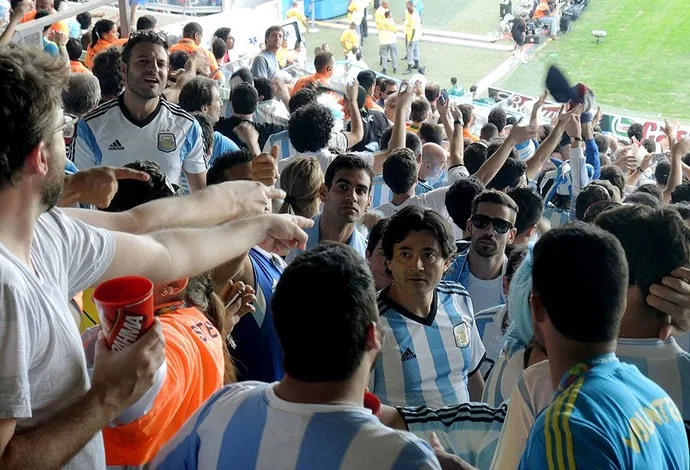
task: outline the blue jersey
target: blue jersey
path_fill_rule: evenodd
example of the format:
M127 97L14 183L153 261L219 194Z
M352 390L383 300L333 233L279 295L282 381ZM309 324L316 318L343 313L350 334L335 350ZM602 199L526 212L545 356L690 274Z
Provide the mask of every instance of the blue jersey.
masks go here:
M237 371L237 381L254 380L265 382L272 382L280 379L284 376L282 363L283 359L282 350L274 327L271 301L274 290L285 266L284 261L279 257L265 252L254 247L248 254L253 268L256 289L255 313L246 316L233 328L232 337L237 346L231 352Z
M484 348L474 321L471 302L465 288L455 283L441 282L435 291L430 313L424 320L393 301L387 296L387 288L379 294L380 327L384 338L382 353L371 374L370 389L384 403L399 406L420 406L439 407L460 404L469 401L467 378L477 371L484 357Z
M636 367L621 363L612 352L594 357L573 366L562 378L552 402L538 417L530 434L519 468L524 469L580 468L587 469L629 468L650 469L688 469L690 465L688 443L681 415L673 401L663 389L641 374Z
M213 163L218 157L227 152L239 151L239 147L232 140L216 131L214 131L214 136L213 141L212 152L209 164L213 164Z
M178 433L161 451L154 462L153 468L168 469L238 469L301 470L327 469L334 470L440 469L439 463L429 445L412 434L393 430L385 426L364 407L347 404L302 404L284 401L276 396L272 383L244 382L227 386L216 393L192 416Z
M319 245L321 241L320 232L320 222L321 212L312 218L314 222L313 226L304 230L308 237L306 248L308 251ZM365 257L367 241L364 235L355 227L351 236L347 243L352 248L363 257ZM297 257L303 250L295 249L290 252L285 260L289 263Z

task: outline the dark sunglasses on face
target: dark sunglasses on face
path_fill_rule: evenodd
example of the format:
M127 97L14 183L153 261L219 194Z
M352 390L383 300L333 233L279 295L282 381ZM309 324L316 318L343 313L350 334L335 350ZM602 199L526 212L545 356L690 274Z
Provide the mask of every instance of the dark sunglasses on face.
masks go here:
M474 214L471 219L473 226L478 229L483 229L487 228L490 223L496 232L500 234L505 234L513 227L512 223L499 218L494 218L479 214Z

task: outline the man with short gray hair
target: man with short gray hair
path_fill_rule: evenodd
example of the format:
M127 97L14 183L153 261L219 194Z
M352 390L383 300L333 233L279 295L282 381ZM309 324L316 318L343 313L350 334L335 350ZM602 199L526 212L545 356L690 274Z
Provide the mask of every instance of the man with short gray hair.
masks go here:
M71 74L68 79L67 87L62 92L63 109L65 113L72 114L80 118L98 106L101 96L101 91L98 79L92 74L81 73L77 74Z

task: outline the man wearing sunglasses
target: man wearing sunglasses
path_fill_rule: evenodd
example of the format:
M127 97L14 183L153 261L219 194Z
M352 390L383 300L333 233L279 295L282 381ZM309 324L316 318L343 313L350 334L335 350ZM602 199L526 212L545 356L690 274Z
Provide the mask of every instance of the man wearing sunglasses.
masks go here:
M475 312L477 312L505 303L502 285L502 280L507 264L505 252L506 246L513 243L516 233L515 223L518 210L516 203L505 193L494 190L488 190L479 194L473 201L471 216L467 223L467 231L470 235L470 246L463 251L453 263L444 279L460 283L468 290Z

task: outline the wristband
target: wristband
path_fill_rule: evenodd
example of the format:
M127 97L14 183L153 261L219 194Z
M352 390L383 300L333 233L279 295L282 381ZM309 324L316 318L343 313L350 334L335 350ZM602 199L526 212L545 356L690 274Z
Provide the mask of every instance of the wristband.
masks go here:
M571 139L578 142L582 142L582 139L579 137L574 137Z
M459 120L454 120L454 125L459 125L464 126L463 122Z
M639 173L644 173L644 171L639 165L636 169L636 171L641 172Z

